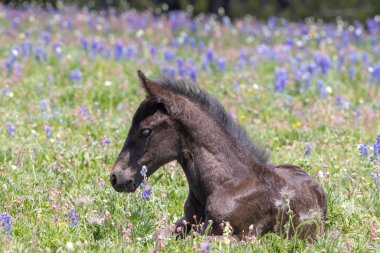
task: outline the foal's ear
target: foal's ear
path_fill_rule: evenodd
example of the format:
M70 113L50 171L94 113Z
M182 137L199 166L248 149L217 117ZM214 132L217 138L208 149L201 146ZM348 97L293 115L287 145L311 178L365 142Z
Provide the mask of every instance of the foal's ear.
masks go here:
M137 72L142 86L146 92L149 98L150 97L156 97L158 98L167 95L168 91L153 81L147 78L144 73L140 70L137 71Z
M147 78L141 70L137 71L142 86L146 92L148 97L154 98L156 101L165 106L166 111L173 116L176 112L176 107L173 105L179 100L175 98L178 97L172 92L160 86L160 85L153 81Z

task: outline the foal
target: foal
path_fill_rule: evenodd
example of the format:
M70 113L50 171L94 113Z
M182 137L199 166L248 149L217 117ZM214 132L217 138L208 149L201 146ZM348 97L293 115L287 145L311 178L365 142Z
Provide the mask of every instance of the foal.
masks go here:
M205 228L210 220L212 221L210 234L215 235L223 234L221 223L228 222L233 230L233 234L241 238L249 234L259 236L270 231L281 232L285 224L288 224L288 232L292 235L296 234L302 237L313 237L323 232L323 223L327 209L324 191L305 171L294 165L272 165L268 163L268 155L266 151L253 143L243 128L236 123L217 100L197 86L188 82L163 79L159 81L148 80L142 72L137 72L147 96L136 111L125 143L114 165L110 178L113 188L119 192L134 192L143 180L140 170L145 165L148 169L147 176L153 174L158 168L171 161L177 160L183 169L189 185L189 193L184 206L184 217L174 224L183 231L191 231L192 225L204 223Z

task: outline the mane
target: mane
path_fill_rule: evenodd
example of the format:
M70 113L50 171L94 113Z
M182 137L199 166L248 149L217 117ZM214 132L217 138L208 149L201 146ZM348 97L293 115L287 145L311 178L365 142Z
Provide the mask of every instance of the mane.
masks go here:
M200 88L198 85L187 80L175 80L171 78L164 77L157 80L154 80L157 84L177 94L184 96L197 104L203 109L208 112L210 116L216 120L226 131L232 137L252 154L255 159L262 164L267 164L269 157L269 152L263 148L263 146L259 143L254 144L251 138L243 127L239 125L217 100L209 93Z

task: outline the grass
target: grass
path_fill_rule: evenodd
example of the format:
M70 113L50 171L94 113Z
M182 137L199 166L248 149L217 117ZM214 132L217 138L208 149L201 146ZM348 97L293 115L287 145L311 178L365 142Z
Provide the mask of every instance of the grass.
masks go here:
M0 212L11 216L12 229L0 235L0 251L61 252L71 251L84 252L146 252L155 250L154 235L159 227L167 226L182 216L184 203L188 190L184 174L177 164L166 165L148 179L152 190L151 201L143 201L140 190L133 194L117 194L109 184L109 173L126 137L133 113L145 96L138 84L136 70L141 68L149 76L159 76L165 67L174 69L176 74L180 73L177 61L179 56L184 60L185 79L195 71L199 85L214 95L248 131L251 136L265 144L271 151L271 163L290 163L300 165L323 186L329 198L325 234L313 242L271 234L243 243L210 242L210 252L379 252L380 203L379 188L370 173L379 173L379 164L366 157L361 157L357 145L363 143L372 144L380 133L380 87L374 70L379 60L379 35L364 31L356 38L349 25L312 23L294 24L279 20L277 26L269 28L265 23L247 19L238 21L231 25L221 25L209 18L196 18L197 30L194 34L189 29L190 20L183 15L157 18L148 13L127 12L121 17L106 17L70 9L66 9L57 14L36 10L11 11L0 6L0 71L2 92L0 99ZM181 240L173 238L162 242L159 252L185 252L198 251L207 238L199 235ZM309 71L302 65L314 64L314 54L322 54L328 57L330 65L325 75L317 64L310 73L310 86L306 86L303 74ZM283 91L274 91L275 70L279 68L287 69L286 87ZM117 41L124 45L124 54L120 60L115 59L114 46ZM38 46L47 53L46 61L36 61L35 56ZM78 215L79 224L70 226L69 213L73 208ZM69 74L77 68L82 74L79 81L70 80ZM213 56L202 69L202 60L210 48ZM173 60L166 60L163 53L172 49L175 53ZM226 59L225 69L217 65L218 58ZM21 45L29 41L33 47L30 52ZM310 156L304 155L306 144L311 146ZM83 47L83 38L89 43L87 52ZM134 48L133 56L126 56L129 48ZM44 126L51 127L51 136L45 132ZM286 46L285 40L291 38L293 44ZM358 55L356 61L349 57L352 53ZM350 66L356 73L349 77ZM44 30L50 37L49 42L44 37ZM10 70L6 66L7 60L12 62ZM171 28L174 23L180 24L176 30ZM339 56L345 59L338 65ZM338 35L330 35L332 28ZM191 37L195 42L195 47L191 46ZM318 88L318 79L324 84ZM103 142L105 136L111 143ZM308 32L302 34L305 26Z

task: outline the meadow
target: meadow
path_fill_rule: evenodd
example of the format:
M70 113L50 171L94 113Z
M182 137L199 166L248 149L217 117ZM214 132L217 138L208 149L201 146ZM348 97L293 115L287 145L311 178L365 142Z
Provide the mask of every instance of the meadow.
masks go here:
M336 22L327 23L311 18L295 23L276 18L264 22L248 17L232 21L226 17L219 19L204 15L193 18L187 13L174 13L159 17L147 12L126 11L120 15L96 13L83 9L65 8L59 11L34 9L13 10L0 6L0 252L142 252L242 252L380 252L380 91L380 17L369 18L366 23L349 23L337 18ZM126 137L134 111L145 96L136 76L136 69L142 69L149 78L165 75L192 80L215 96L247 131L271 151L271 163L290 163L299 165L321 184L327 193L328 205L325 234L313 241L270 234L241 243L207 240L205 236L194 234L181 241L173 237L160 241L155 235L158 229L169 225L183 215L183 205L188 189L184 174L175 161L165 166L148 179L151 190L150 200L142 199L142 189L132 194L120 194L114 191L109 182L109 174Z

